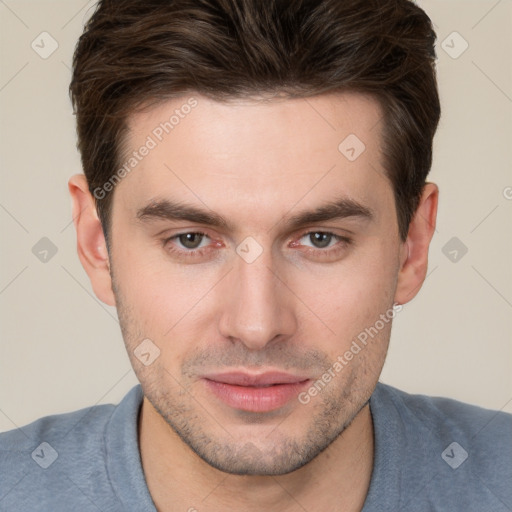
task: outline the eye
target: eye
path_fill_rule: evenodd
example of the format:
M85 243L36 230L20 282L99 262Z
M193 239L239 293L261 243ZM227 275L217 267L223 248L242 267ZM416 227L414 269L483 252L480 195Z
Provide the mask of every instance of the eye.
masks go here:
M209 237L203 233L197 232L189 232L173 236L169 241L175 240L182 247L190 250L199 249L209 244L208 243Z
M312 232L308 233L301 237L300 241L301 245L307 246L319 249L322 249L330 247L336 244L336 243L342 238L332 233L319 231L317 232Z
M176 235L166 237L160 240L165 251L174 261L182 263L200 263L209 261L217 256L219 249L224 247L222 241L210 236L203 232L197 231L191 231L174 234Z
M321 263L326 263L339 261L350 254L350 250L353 244L353 239L349 237L332 233L332 232L319 230L306 232L291 242L289 246L298 250L309 260Z

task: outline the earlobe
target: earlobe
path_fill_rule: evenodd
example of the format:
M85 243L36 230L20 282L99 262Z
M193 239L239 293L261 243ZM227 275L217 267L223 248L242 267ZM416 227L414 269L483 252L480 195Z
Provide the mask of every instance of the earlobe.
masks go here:
M439 190L436 184L426 183L418 207L410 224L407 239L402 245L400 258L401 262L395 296L395 303L404 304L410 301L417 294L425 279L428 266L428 252L431 240L435 230Z
M86 179L83 174L78 174L71 177L68 183L68 187L72 200L72 214L77 236L77 250L80 261L90 279L94 292L99 299L108 305L115 306L115 299L112 289L112 285L109 256L102 226L97 214L95 201L89 191Z

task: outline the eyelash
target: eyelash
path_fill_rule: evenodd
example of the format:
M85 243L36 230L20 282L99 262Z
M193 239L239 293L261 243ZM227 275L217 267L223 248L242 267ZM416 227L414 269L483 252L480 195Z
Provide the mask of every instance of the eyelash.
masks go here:
M319 231L307 231L303 233L298 237L290 245L295 246L299 245L298 242L306 236L318 233L329 235L338 242L334 245L323 249L306 246L303 252L309 254L314 253L321 258L323 256L333 257L339 252L345 249L353 243L352 239L348 237L335 234L331 232L318 230ZM212 249L210 245L197 249L178 249L172 242L181 236L189 234L196 234L204 237L211 238L207 233L200 231L186 231L174 235L161 240L164 248L171 245L173 249L167 249L169 253L184 258L193 259L202 257ZM221 243L217 241L217 246L220 247Z

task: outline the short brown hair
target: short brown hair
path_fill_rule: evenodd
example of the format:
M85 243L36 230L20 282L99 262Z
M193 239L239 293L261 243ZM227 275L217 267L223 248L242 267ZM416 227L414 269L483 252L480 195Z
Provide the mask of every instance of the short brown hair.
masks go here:
M405 241L411 219L416 210L432 161L432 141L441 115L435 72L435 35L430 19L412 0L100 0L76 46L70 90L77 121L78 145L90 192L105 184L118 168L128 116L141 106L194 92L219 100L265 94L278 94L293 97L310 97L325 93L349 91L368 93L378 99L384 113L383 146L384 167L394 190L400 236ZM108 242L113 192L95 203Z

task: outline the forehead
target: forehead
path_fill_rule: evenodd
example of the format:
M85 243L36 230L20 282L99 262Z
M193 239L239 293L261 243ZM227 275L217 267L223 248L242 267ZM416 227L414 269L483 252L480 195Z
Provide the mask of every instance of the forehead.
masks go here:
M363 203L372 203L372 208L380 202L389 204L391 186L385 176L381 162L381 110L377 100L355 92L309 98L243 99L218 102L198 94L193 94L165 102L130 117L121 165L128 171L116 188L116 202L133 211L154 198L169 197L232 214L255 210L262 216L262 205L271 210L278 204L283 212L300 201L303 206L312 206L319 200L346 195Z

